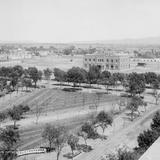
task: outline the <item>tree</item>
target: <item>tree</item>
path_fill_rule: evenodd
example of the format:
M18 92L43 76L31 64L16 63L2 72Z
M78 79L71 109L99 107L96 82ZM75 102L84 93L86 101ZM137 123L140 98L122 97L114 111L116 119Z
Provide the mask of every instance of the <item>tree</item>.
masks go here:
M66 130L64 126L58 126L54 127L54 142L55 150L57 154L57 160L59 160L59 157L62 150L64 146L67 141L67 137Z
M104 134L105 129L109 126L107 125L112 125L113 121L113 119L112 115L104 111L102 111L97 115L96 120L96 122L98 125L99 126L102 128Z
M131 111L130 116L131 114L131 120L132 122L134 118L134 114L137 110L139 113L138 109L140 105L143 105L143 102L141 98L136 96L133 96L131 99L131 100L127 106L127 109Z
M20 104L21 105L16 106L17 110L20 110L18 111L22 114L21 115L30 111L30 107L28 105L24 105Z
M71 133L68 137L68 138L67 142L71 149L72 153L72 158L73 160L74 151L74 149L75 151L79 140L79 138L78 137L72 134Z
M96 83L97 81L100 77L100 68L98 66L94 66L94 65L90 67L88 72L87 73L87 80L89 84Z
M32 84L31 79L27 78L23 78L22 81L22 86L25 86L26 88L26 92L28 89L28 88L32 86Z
M0 158L4 160L13 160L16 156L16 151L19 140L20 142L20 137L19 132L18 130L14 130L14 128L10 127L8 127L4 129L1 129L0 134L0 144L1 142L0 151L1 149L0 154Z
M22 114L22 110L15 106L13 108L8 110L8 114L10 118L14 121L14 130L16 127L16 122L21 119Z
M100 77L100 84L104 85L107 91L108 94L108 86L110 85L111 73L108 71L103 71Z
M130 75L129 73L128 80L128 84L129 90L128 90L131 95L131 96L135 96L136 94L140 94L139 95L145 91L145 79L143 74L131 73Z
M14 90L16 85L17 87L18 82L24 73L23 67L18 65L16 66L15 66L11 68L10 69L9 78L11 78L11 83L10 84L13 88ZM18 86L17 88L17 93L18 91Z
M137 152L128 150L127 148L119 148L116 154L111 154L107 155L107 160L138 160L139 158L139 156Z
M87 145L88 134L85 132L81 130L78 132L78 136L82 137L84 140L86 147Z
M37 81L40 80L41 80L42 76L42 72L40 71L35 67L29 67L27 71L30 79L32 79L35 84L35 89L37 86Z
M44 69L44 72L43 70L45 78L46 80L50 80L51 74L52 76L52 71L48 68L46 69Z
M157 80L157 76L156 73L152 72L148 72L146 73L145 74L145 78L146 84L147 84L151 85L153 82Z
M38 124L38 121L40 116L42 112L42 108L37 104L35 108L35 112L36 120L36 124Z
M147 150L154 142L159 136L160 135L156 134L158 133L152 130L147 130L145 131L139 135L137 139L139 148L142 150Z
M160 112L156 112L156 113L153 118L152 121L151 125L151 129L159 133L157 134L160 134Z
M111 77L111 73L108 71L103 71L100 76L100 77L102 80L105 79L109 79Z
M75 88L76 84L77 83L81 83L85 81L85 72L83 72L83 70L78 67L74 67L70 69L69 69L67 73L67 81L69 82L73 82L73 85Z
M0 112L0 123L1 123L5 120L6 116L6 113L4 112Z
M66 75L67 75L65 71L64 73L64 71L57 68L55 68L54 71L55 80L59 81L61 83L65 81L66 81Z
M98 135L97 132L96 132L93 124L89 122L84 123L81 127L81 132L85 132L87 134L87 138L95 139L97 136Z
M153 92L153 96L155 97L155 101L156 105L158 105L158 101L160 97L160 94L158 92L159 86L159 82L160 81L156 80L152 82Z
M64 55L68 55L72 54L72 52L75 48L75 46L70 46L66 48L63 50Z
M55 135L55 127L49 124L47 124L44 129L42 135L43 138L48 141L49 148L52 148L53 142L54 144L55 137L54 133Z
M119 149L117 155L117 160L135 160L135 156L134 152L128 151L126 150L128 149Z

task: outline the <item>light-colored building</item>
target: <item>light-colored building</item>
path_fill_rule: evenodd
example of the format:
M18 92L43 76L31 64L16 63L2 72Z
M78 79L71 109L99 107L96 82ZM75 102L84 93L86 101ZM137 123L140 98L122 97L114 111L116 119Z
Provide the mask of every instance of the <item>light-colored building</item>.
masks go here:
M32 58L32 55L27 51L23 49L19 48L17 49L15 49L11 50L9 54L8 53L8 58L12 60L23 59L28 59Z
M160 66L160 58L131 58L131 66L141 66L139 65L143 66L150 67Z
M98 66L101 70L102 71L107 70L113 72L111 71L115 72L114 71L126 70L130 69L130 59L128 55L120 53L105 53L99 54L101 53L96 53L94 54L86 54L83 59L83 61L84 69L89 70L89 68L93 65L94 65Z

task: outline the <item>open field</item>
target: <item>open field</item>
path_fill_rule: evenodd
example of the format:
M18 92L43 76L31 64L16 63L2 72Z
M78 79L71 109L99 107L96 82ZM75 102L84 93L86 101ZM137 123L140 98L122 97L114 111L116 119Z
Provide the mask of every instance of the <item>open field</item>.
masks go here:
M115 149L121 146L126 145L131 148L136 146L137 144L136 140L138 135L145 129L148 129L149 125L150 125L151 119L154 113L158 110L159 110L159 107L152 105L148 108L147 112L143 113L143 116L139 117L135 120L133 122L129 121L124 121L123 118L127 116L123 113L115 118L114 121L113 126L106 129L108 130L105 133L105 135L108 135L108 139L103 141L99 139L95 140L88 140L88 144L92 146L93 146L94 150L88 153L83 153L81 154L77 157L74 159L79 160L83 159L86 160L101 160L102 156L108 153L112 153ZM44 160L42 159L52 160L55 156L55 152L50 153L37 155L32 155L26 156L26 159L29 160ZM61 157L59 158L65 160L67 159L63 157L63 154L68 152L70 150L66 148L63 151ZM17 159L20 160L24 158L25 157L21 157ZM80 140L80 143L84 143L84 142ZM110 134L109 132L110 130Z
M22 104L26 104L30 106L31 111L26 118L16 123L19 125L22 138L21 149L33 148L42 143L41 133L43 128L46 123L52 123L58 120L60 122L64 124L70 128L73 129L77 127L84 122L89 115L88 114L91 110L91 112L95 111L95 107L92 109L89 108L89 106L99 105L96 103L99 103L101 107L110 110L113 104L113 103L117 103L121 99L118 96L109 94L101 94L99 101L95 91L92 93L80 91L76 92L67 92L57 88L43 88L39 89L36 89L31 92L24 92L20 91L19 93L14 92L12 95L6 95L8 96L0 99L0 110L3 110L13 106L14 105ZM36 106L42 109L38 124L35 123L36 117L35 113L36 111ZM14 123L9 121L3 125L10 124ZM63 115L61 120L59 116Z
M30 59L16 60L8 61L4 62L0 62L0 66L9 66L20 65L24 67L25 68L32 67L34 66L41 70L48 68L52 69L56 67L66 71L74 66L83 67L83 56L79 55L75 56L54 56L50 55L46 57L34 57ZM72 62L71 60L72 58Z
M68 56L62 55L64 56L50 55L49 56L43 57L34 57L30 59L17 60L13 60L4 62L0 62L0 67L3 66L11 66L20 65L24 67L25 68L32 67L34 66L41 70L48 68L53 69L56 67L57 68L59 68L65 71L73 67L83 67L83 55ZM144 67L134 67L128 70L123 70L119 72L125 73L138 72L136 73L153 72L160 73L160 65L158 62L157 64Z

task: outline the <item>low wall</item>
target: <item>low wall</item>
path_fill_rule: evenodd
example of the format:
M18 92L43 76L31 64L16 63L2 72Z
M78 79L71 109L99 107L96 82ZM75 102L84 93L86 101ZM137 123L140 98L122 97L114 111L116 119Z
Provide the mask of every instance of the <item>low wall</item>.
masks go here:
M36 149L32 149L21 151L17 151L17 156L21 156L31 154L37 154L42 153L46 153L46 149L44 148L34 148Z

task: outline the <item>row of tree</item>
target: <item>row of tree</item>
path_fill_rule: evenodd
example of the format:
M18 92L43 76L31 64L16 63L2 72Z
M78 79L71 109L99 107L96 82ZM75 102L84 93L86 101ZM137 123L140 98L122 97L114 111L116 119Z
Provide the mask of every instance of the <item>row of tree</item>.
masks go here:
M129 74L119 73L112 73L108 71L105 71L101 72L101 70L96 66L91 66L88 72L82 68L76 67L74 67L70 69L66 72L57 68L54 69L54 72L55 80L59 81L62 85L63 82L72 82L74 87L81 84L81 83L92 84L99 84L105 86L105 87L108 92L109 86L110 86L114 87L118 85L119 85L123 86L124 90L129 93L132 97L137 95L139 96L145 91L146 87L152 88L153 90L153 96L155 97L156 103L157 104L158 104L158 100L160 97L160 93L159 95L158 91L160 84L160 75L157 74L153 72L139 73L139 74L134 72Z
M46 125L42 134L42 136L48 143L48 147L50 148L54 148L57 154L57 160L58 160L61 152L66 143L67 144L70 146L72 154L72 159L74 156L74 150L82 149L86 151L90 151L91 150L91 146L88 146L87 143L87 139L103 138L105 137L99 135L96 129L100 126L104 132L108 125L112 125L113 119L112 115L109 113L102 111L95 117L95 118L90 121L83 124L75 134L74 134L67 132L67 129L63 126ZM84 139L85 145L82 146L78 145L79 137L81 137Z
M157 87L156 85L160 83L160 76L153 72L148 72L143 74L133 73L128 74L120 73L112 73L108 71L103 71L102 73L98 66L94 66L94 65L90 67L89 71L84 70L83 68L75 67L74 67L70 69L66 72L60 69L56 68L55 67L54 72L55 80L62 82L72 82L74 85L82 83L94 84L113 85L117 85L118 83L118 82L124 86L129 86L131 91L133 87L134 89L134 92L139 93L141 93L147 84L148 85L152 87ZM135 88L138 88L137 91ZM138 85L137 83L138 81Z
M19 87L26 87L26 90L29 86L30 88L34 82L34 86L37 87L37 84L38 80L41 80L43 75L46 80L49 80L51 76L52 72L51 70L47 68L48 69L43 70L43 72L39 70L35 67L29 67L28 69L24 69L22 66L16 65L18 66L10 67L1 67L0 70L0 90L2 91L7 90L11 91L17 89L17 92Z

